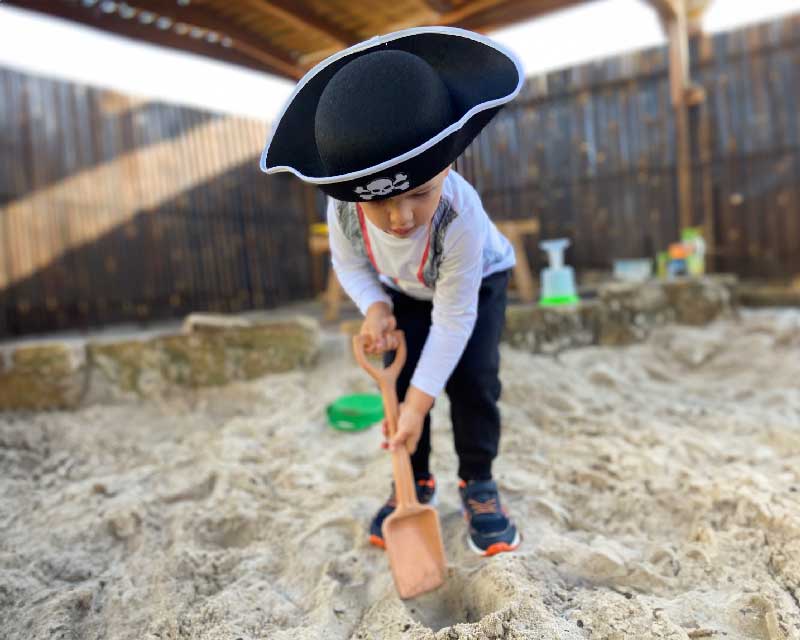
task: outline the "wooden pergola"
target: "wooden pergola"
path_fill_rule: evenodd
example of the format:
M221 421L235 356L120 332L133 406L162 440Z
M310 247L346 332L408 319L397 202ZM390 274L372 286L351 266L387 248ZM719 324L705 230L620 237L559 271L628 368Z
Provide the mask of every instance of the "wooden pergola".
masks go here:
M374 35L419 25L444 25L460 27L483 33L592 0L392 0L245 0L82 0L5 0L4 4L38 12L137 40L189 52L295 80L320 61L335 52ZM691 226L691 164L688 107L703 99L703 91L690 85L689 73L688 35L694 20L695 24L709 0L644 0L658 12L669 40L671 99L676 112L680 217L682 227Z

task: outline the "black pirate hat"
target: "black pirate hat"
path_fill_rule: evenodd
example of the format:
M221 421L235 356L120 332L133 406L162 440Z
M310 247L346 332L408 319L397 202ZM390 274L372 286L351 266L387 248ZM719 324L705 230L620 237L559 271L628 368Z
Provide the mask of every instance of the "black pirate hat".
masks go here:
M513 99L521 89L523 76L520 63L513 53L487 38L469 31L444 27L424 27L405 30L370 39L331 56L311 69L298 83L273 128L261 157L260 168L267 173L287 171L341 201L382 200L427 182L456 159L504 104Z

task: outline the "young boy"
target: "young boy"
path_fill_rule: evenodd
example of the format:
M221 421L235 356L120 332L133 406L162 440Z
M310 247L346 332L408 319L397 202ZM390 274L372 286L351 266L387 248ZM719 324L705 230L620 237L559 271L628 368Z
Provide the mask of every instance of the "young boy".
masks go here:
M489 219L475 190L450 166L501 107L519 93L523 77L516 56L489 40L466 30L436 27L409 29L368 40L326 59L301 79L274 128L260 161L264 172L289 171L330 195L327 214L333 265L341 284L365 316L360 333L369 337L370 350L391 362L396 345L391 330L403 329L409 354L396 388L401 402L398 429L387 448L405 446L410 452L420 503L434 502L437 486L430 470L430 409L442 389L450 397L461 500L468 526L470 549L484 556L514 549L520 544L519 532L502 507L491 469L499 444L500 420L497 404L500 393L498 346L504 320L509 271L515 262L513 250ZM395 507L394 490L370 526L370 542L382 547L381 524Z

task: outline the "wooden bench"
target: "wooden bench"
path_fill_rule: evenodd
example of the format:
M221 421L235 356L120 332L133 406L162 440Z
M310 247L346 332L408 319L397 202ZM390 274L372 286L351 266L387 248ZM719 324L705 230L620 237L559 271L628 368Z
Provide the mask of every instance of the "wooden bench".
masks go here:
M527 219L500 221L495 223L500 232L508 238L514 249L516 256L516 263L513 274L513 281L520 299L524 302L534 302L537 294L537 289L523 241L525 235L539 234L540 227L538 219L529 218Z

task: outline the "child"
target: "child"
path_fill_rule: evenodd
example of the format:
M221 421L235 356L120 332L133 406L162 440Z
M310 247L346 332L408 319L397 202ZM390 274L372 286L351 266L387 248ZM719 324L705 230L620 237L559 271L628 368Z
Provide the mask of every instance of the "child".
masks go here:
M468 527L470 549L484 556L514 549L520 544L520 535L501 504L491 467L499 446L500 420L497 404L500 393L498 344L503 327L509 271L516 261L511 246L490 221L475 190L450 166L503 105L518 95L523 79L519 62L511 53L484 37L461 29L431 27L410 29L374 38L338 53L316 66L300 80L277 122L261 158L261 168L268 173L288 170L307 182L317 185L330 196L327 213L333 266L342 285L365 316L360 334L370 337L368 352L383 353L387 364L393 359L394 339L390 332L396 328L404 330L408 355L397 389L401 404L397 431L387 448L406 446L411 456L418 497L421 503L433 503L437 487L430 471L430 408L443 388L449 394L458 465L459 490ZM393 492L370 525L370 542L382 547L381 524L395 507Z

